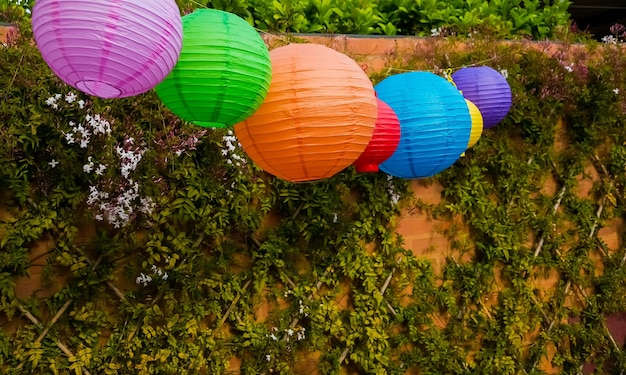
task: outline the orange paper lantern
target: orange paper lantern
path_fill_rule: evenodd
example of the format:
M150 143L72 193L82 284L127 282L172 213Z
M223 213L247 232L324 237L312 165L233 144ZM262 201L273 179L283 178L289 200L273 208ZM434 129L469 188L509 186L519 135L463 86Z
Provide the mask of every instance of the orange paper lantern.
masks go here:
M262 105L251 117L235 126L236 135L244 150L257 165L267 172L283 179L295 182L311 181L330 177L352 164L366 148L373 133L377 117L377 101L372 83L357 63L346 55L324 46L313 44L291 44L271 51L272 79L267 97Z

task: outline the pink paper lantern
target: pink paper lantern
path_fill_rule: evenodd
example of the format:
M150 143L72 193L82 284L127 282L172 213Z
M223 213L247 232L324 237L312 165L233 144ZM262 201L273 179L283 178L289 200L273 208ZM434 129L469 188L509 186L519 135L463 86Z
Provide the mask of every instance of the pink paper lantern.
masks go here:
M70 85L88 94L105 98L119 98L137 95L152 89L171 71L178 59L182 46L182 24L179 10L174 0L37 0L32 13L32 23L35 40L43 58L57 76Z
M389 158L395 151L400 141L401 132L400 123L397 116L391 107L381 100L377 98L378 108L378 115L373 134L365 150L354 163L356 171L360 173L375 172L379 171L379 165Z

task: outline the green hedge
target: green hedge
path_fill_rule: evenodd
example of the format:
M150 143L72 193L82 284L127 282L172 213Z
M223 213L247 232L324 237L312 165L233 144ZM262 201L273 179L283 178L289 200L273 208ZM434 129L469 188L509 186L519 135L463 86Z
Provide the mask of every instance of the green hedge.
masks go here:
M563 35L569 26L569 0L365 0L176 0L183 12L189 12L198 7L206 7L219 9L234 13L246 19L251 24L264 31L275 32L351 34L406 35L429 36L436 34L464 36L477 33L493 35L499 38L520 37L530 37L540 40ZM12 3L14 9L20 8L12 12L15 17L23 15L22 8L31 9L35 0L10 0L7 4L0 6L0 12Z
M569 24L569 15L567 11L570 2L565 0L550 1L536 0L452 0L448 1L436 0L266 0L203 0L197 1L179 0L182 9L189 10L199 6L220 9L235 13L245 18L252 24L262 30L273 32L365 34L430 36L437 33L461 35L465 36L471 33L488 33L502 38L513 36L540 39L551 38L563 33Z

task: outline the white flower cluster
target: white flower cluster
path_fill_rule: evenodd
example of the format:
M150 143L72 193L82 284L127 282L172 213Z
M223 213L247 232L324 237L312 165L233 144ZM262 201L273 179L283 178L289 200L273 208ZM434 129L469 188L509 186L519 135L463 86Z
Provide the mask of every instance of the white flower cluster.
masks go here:
M134 141L130 137L126 142L126 149L120 146L116 147L116 153L120 159L120 170L123 180L118 186L118 190L113 198L107 191L99 191L97 185L90 186L90 194L86 202L90 206L96 210L95 219L99 221L105 220L116 228L121 228L130 222L137 206L139 212L148 215L154 211L155 204L150 197L142 197L139 193L139 184L130 177L130 173L136 169L140 161L145 150L133 150L131 147ZM107 165L94 162L93 157L89 156L87 162L83 167L83 171L89 174L93 172L99 176L103 176L104 172L107 168Z
M288 341L293 337L295 332L296 337L296 340L299 341L304 340L306 336L305 333L306 329L303 327L296 327L296 329L294 332L294 329L290 328L285 330L287 341Z
M98 165L94 172L95 163L93 161L93 157L89 155L88 159L88 163L84 165L83 166L83 171L88 174L95 172L96 175L102 176L107 167L106 165L102 164L98 164Z
M69 104L76 102L80 109L83 109L85 104L84 100L80 100L76 101L77 96L74 92L70 92L64 96L64 100ZM54 109L59 109L59 103L63 96L63 95L58 93L53 96L48 98L45 102L46 105L50 106Z
M307 337L305 333L306 331L305 327L299 327L301 326L298 327L285 329L284 331L285 335L285 340L288 341L295 335L296 340L299 341L303 340ZM274 341L279 341L279 339L275 334L274 332L278 332L278 328L274 327L272 329L273 332L268 335L266 333L266 337L270 338Z
M143 273L141 273L136 279L136 284L140 285L140 284L144 286L145 287L152 281L152 277Z
M150 197L141 197L139 194L139 184L131 179L127 179L128 183L126 187L121 187L121 190L115 198L110 199L110 193L99 191L96 186L90 186L90 194L86 202L87 204L96 209L97 213L95 219L101 221L105 219L116 228L120 228L129 223L135 211L135 207L138 206L138 211L147 215L151 214L155 208L155 204ZM140 205L136 204L139 199Z
M602 42L606 43L607 44L617 44L619 40L615 36L611 35L606 35L601 38Z
M116 152L120 158L121 162L121 173L124 178L128 179L131 172L135 170L142 158L142 157L146 150L144 149L134 150L129 147L125 148L118 146L116 148ZM126 142L127 145L130 146L134 145L134 138L129 138Z
M106 220L116 228L126 225L133 217L135 210L145 214L152 214L155 204L150 197L141 197L139 193L139 184L131 178L131 172L135 171L146 150L135 146L133 138L129 138L115 148L115 155L119 159L120 171L123 180L113 182L109 179L105 181L105 172L108 168L107 164L97 162L93 156L88 156L87 161L83 166L83 172L87 174L94 174L98 177L93 185L89 187L90 193L86 201L89 206L96 211L95 219L99 221ZM70 131L63 132L64 138L68 145L78 144L80 148L94 147L91 142L93 137L109 137L112 131L110 122L105 119L99 114L93 115L86 113L82 122L69 121ZM64 96L58 93L48 98L45 103L54 109L58 110L75 106L82 110L87 111L84 100L78 100L78 96L74 92L69 92ZM54 159L48 163L53 169L60 163ZM113 192L112 186L116 187Z
M227 157L227 164L239 167L246 164L246 159L240 155L241 149L241 145L232 131L229 129L227 135L223 137L224 144L224 148L222 150L222 155Z
M85 117L85 124L77 124L73 121L68 122L72 129L70 132L64 134L66 142L70 144L78 143L81 148L87 148L90 142L92 135L109 135L111 131L110 123L106 120L102 119L98 113L94 117L88 114Z
M167 280L169 276L168 276L167 272L164 271L160 268L153 264L151 268L152 272L152 276L150 276L150 275L142 273L136 278L136 284L141 285L145 287L147 287L149 283L153 281L153 276L161 278L163 280Z
M304 305L302 301L300 300L298 301L299 305L299 314L301 315L305 315L303 316L308 317L308 310L309 310L308 306Z
M565 65L563 65L566 71L570 73L572 73L574 70L574 65L575 67L574 63L571 63L567 65L563 64Z
M396 193L395 187L393 183L393 178L391 175L387 175L388 185L388 192L390 195L391 203L394 207L395 206L397 205L399 201L401 196L397 191Z

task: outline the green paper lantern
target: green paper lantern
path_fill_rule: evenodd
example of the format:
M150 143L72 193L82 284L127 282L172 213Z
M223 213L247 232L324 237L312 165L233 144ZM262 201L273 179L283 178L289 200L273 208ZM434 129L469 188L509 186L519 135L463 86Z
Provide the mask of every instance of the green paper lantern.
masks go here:
M170 73L156 88L156 93L165 106L182 119L204 127L229 127L244 120L254 113L263 102L268 92L272 74L268 48L256 30L241 18L231 13L212 9L200 9L182 17L183 29L183 46L178 62Z

